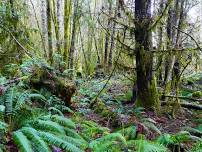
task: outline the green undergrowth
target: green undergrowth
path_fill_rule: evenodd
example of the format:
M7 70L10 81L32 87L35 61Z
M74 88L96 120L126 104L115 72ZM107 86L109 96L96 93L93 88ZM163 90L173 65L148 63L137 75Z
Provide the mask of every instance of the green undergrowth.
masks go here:
M94 79L90 80L84 79L77 79L75 83L77 83L77 92L72 100L74 107L68 107L60 97L53 94L45 88L35 89L29 85L30 73L34 68L32 67L36 64L37 68L50 68L56 73L52 67L47 67L44 62L32 61L25 61L21 66L12 65L5 67L5 71L12 73L16 78L20 77L22 79L12 82L9 76L0 76L0 152L14 151L25 152L51 152L55 150L67 152L80 152L84 151L101 152L121 152L125 151L132 152L163 152L180 151L180 150L196 152L200 151L201 147L202 122L199 118L196 122L198 126L191 128L185 128L177 134L163 134L160 128L158 128L155 120L144 115L145 109L140 107L136 108L124 105L130 100L132 95L131 90L131 84L128 80L124 81L122 77L113 77L98 96L99 91L105 86L106 79ZM89 103L97 97L97 102L91 110L89 107ZM194 96L186 92L182 92L184 96ZM190 142L191 147L189 148L182 146ZM154 138L148 138L152 134ZM94 115L99 115L99 117L94 117ZM16 70L12 69L14 66Z

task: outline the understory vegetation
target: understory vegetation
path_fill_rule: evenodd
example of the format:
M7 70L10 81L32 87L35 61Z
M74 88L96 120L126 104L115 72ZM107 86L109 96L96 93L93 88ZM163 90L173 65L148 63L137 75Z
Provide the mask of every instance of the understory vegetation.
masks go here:
M202 4L201 0L0 0L0 152L202 152L202 44L202 12L201 14Z
M56 73L55 69L38 60L26 60L20 65L6 65L4 69L6 72L11 71L14 75L15 79L8 79L8 77L2 75L0 79L1 89L0 112L0 132L1 136L0 151L12 151L31 152L37 151L41 152L58 151L69 151L73 152L86 151L93 151L97 152L112 151L119 152L125 151L154 152L179 151L185 150L193 152L201 151L202 147L202 126L201 111L182 109L178 112L181 114L188 113L188 118L185 115L181 120L177 118L175 123L179 121L184 121L181 126L175 128L177 124L171 124L171 131L166 129L167 125L163 126L165 122L168 126L172 121L172 115L168 113L169 107L164 107L158 115L150 111L145 111L145 109L140 107L134 108L130 102L132 95L131 90L131 81L122 75L115 75L106 85L106 79L102 78L90 79L76 78L75 85L77 91L72 98L72 103L71 108L66 105L64 101L51 92L56 85L51 86L51 91L47 86L43 85L34 86L32 80L37 81L33 71L37 69L39 74L45 71L51 72L48 74ZM183 82L187 84L191 81L196 84L201 74L194 75L196 76L186 78ZM182 90L181 93L184 97L193 97L199 92L190 92ZM93 108L90 108L90 103L97 97L97 103ZM58 73L56 77L61 79L67 76L63 73ZM96 97L100 90L105 87L100 96ZM188 119L191 126L187 126L186 118Z

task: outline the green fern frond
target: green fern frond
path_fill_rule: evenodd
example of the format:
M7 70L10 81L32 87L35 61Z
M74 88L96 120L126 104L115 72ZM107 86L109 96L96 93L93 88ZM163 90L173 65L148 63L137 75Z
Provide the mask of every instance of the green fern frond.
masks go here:
M81 139L75 138L68 136L61 135L59 136L58 137L64 140L69 143L70 143L76 146L81 148L81 147L85 149L85 147L86 149L88 145L86 141Z
M5 129L9 126L5 123L0 121L0 131L5 130L7 130Z
M1 144L0 145L0 152L4 152L5 150L5 145Z
M84 140L76 131L69 128L64 128L66 135L71 137L79 139Z
M159 136L156 141L158 142L156 143L162 144L166 146L170 144L174 144L174 141L172 139L170 134L164 134L160 136Z
M28 97L32 99L36 99L44 101L46 101L46 99L42 94L36 93L32 93L28 94Z
M27 99L27 92L20 94L20 96L19 96L15 105L15 108L13 109L17 110L21 109L25 104Z
M15 131L17 132L14 132L12 136L14 144L17 146L20 152L33 152L31 144L25 135L20 131Z
M122 152L121 148L122 149L127 149L127 147L123 147L121 144L116 141L109 141L104 143L103 143L96 147L94 147L93 152Z
M197 142L199 143L194 144L191 150L189 151L192 152L202 152L202 142Z
M189 141L191 139L191 135L188 133L190 132L182 131L174 135L165 134L160 136L156 141L161 144L166 145L164 146L171 145L180 144L180 143Z
M58 115L64 116L62 112L58 109L54 107L50 107L49 109L48 107L48 111L52 114L60 114Z
M53 134L45 132L40 131L39 134L46 142L50 144L60 148L68 152L83 152L81 149L70 143L64 140Z
M149 133L149 131L153 131L159 134L161 134L161 131L155 126L156 125L150 122L144 122L142 123L141 123L145 130L146 129Z
M134 148L135 146L135 150L139 152L167 152L168 150L167 148L160 144L148 141L141 139L139 140L131 140L127 142L128 147L130 148L130 147Z
M30 124L33 128L36 128L43 131L48 131L55 132L61 134L65 134L65 132L62 126L55 122L48 120L37 120Z
M50 148L48 146L44 141L38 134L37 130L33 129L35 128L28 127L24 127L20 130L25 134L23 135L26 135L29 140L35 145L37 151L40 152L51 152Z
M61 105L56 105L54 106L55 108L60 110L62 112L74 113L75 112L68 107L64 105L59 104Z
M12 114L13 110L13 106L14 94L15 87L11 87L13 88L9 88L6 92L5 97L6 97L5 100L5 104L4 102L5 106L5 113L8 114Z
M202 137L202 131L196 128L187 127L185 128L184 129L184 130L190 132L190 133L199 137Z
M117 132L120 133L124 136L126 140L132 140L136 138L136 128L137 130L136 126L130 126L126 128L123 128Z
M51 115L51 120L58 123L63 126L68 128L75 129L76 127L75 123L70 119L63 117L64 116L53 115L52 117Z
M89 146L91 149L96 149L103 144L107 143L108 142L119 142L119 145L120 143L123 147L127 146L127 143L124 137L119 133L112 133L110 134L109 134L100 138L97 139L91 142Z

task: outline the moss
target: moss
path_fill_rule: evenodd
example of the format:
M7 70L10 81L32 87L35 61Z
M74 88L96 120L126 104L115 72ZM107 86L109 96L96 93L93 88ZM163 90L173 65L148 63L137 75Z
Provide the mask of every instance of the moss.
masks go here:
M148 89L147 87L148 90L144 92L144 99L147 101L142 101L140 97L141 96L137 96L136 106L141 107L148 108L146 109L151 109L158 112L160 108L159 96L158 95L156 87L156 81L155 76L150 82L148 85Z
M117 121L117 114L109 109L108 108L101 100L97 99L98 100L94 106L94 111L99 115L105 119L108 120L110 119L112 121L110 121L112 125L119 123Z
M192 96L192 97L197 98L201 98L202 96L202 92L201 91L197 91L193 93Z
M35 68L34 66L34 71L31 77L30 84L36 89L46 88L49 91L53 94L60 98L64 101L66 106L71 106L71 98L76 91L76 87L74 83L70 80L66 80L65 78L57 76L54 72L55 71L51 71L51 70L44 67L40 67L36 66Z

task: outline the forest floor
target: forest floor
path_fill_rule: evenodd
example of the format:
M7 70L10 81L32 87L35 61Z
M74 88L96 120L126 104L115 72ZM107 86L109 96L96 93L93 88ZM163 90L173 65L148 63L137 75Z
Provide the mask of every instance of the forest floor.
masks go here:
M113 124L114 122L111 117L109 117L101 112L99 114L98 110L88 108L91 101L102 89L106 82L106 79L102 78L100 79L84 80L80 80L79 85L79 89L77 93L73 99L75 105L75 109L84 116L84 119L90 120L95 122L99 124L104 127L110 128L111 131L115 130L119 127L126 126L130 124L134 124L140 127L139 130L143 132L146 128L142 122L145 118L152 122L158 130L162 133L171 134L175 134L183 130L188 127L192 128L196 126L195 119L202 118L202 112L200 111L184 108L179 108L176 113L175 118L173 118L171 114L172 108L167 106L161 107L160 112L157 114L152 111L142 109L134 108L134 104L129 103L132 93L132 81L124 77L113 77L109 82L107 86L99 97L99 101L103 102L109 111L116 113L117 117L118 124ZM154 131L149 131L144 135L149 139L153 139L157 137L158 131L153 128Z

